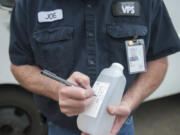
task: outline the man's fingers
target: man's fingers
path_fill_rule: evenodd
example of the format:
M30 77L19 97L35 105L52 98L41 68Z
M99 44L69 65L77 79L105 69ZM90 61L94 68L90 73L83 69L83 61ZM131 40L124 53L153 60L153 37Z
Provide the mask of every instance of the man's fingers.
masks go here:
M76 108L81 109L79 108L85 109L85 107L86 107L90 104L91 104L94 98L95 97L90 97L92 98L88 98L84 100L77 100L71 99L69 98L61 101L60 99L59 103L60 107L67 108L71 108L69 109L73 108Z
M108 106L107 109L108 113L112 115L116 115L125 116L129 115L131 111L130 110L128 106L122 106L124 105L120 106L122 105L118 106Z
M80 113L84 111L81 107L81 109L77 108L63 108L59 110L67 116L70 117L76 116Z
M79 114L80 113L82 113L89 104L92 103L93 99L93 96L92 98L88 98L88 99L81 101L83 100L78 100L68 99L60 101L59 102L61 112L68 116L69 117L75 116Z
M67 87L60 90L60 95L64 96L62 97L67 97L76 99L80 99L81 100L86 99L92 97L93 97L94 93L92 89L86 89L74 87Z
M75 80L75 83L86 89L89 89L90 87L90 78L86 75L82 73L78 72L74 72L71 76L71 78L74 82Z
M124 122L123 118L118 116L117 116L114 122L113 127L111 131L110 135L116 135L118 133Z

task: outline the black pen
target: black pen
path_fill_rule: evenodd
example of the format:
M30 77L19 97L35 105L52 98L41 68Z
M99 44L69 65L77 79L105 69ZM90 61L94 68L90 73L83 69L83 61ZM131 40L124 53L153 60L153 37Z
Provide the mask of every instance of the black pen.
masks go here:
M62 83L68 86L76 87L83 88L81 87L66 80L62 78L51 72L47 70L42 70L41 73L42 74L50 78ZM95 94L94 96L96 96Z
M42 74L50 78L62 83L68 86L76 87L83 88L79 86L70 82L69 82L66 80L62 78L51 72L47 70L42 70L41 73Z

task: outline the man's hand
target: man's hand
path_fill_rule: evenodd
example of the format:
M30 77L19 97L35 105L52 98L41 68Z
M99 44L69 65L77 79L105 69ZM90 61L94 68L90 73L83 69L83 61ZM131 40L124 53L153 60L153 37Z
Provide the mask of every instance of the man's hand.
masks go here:
M128 117L130 115L131 111L130 107L127 102L124 101L123 100L119 106L108 106L107 111L108 111L110 115L114 115L116 116L115 119L110 135L116 135L120 130L120 129Z
M131 110L128 104L129 103L127 103L124 101L123 100L119 106L109 106L107 107L107 111L108 111L110 115L115 115L115 119L110 135L116 135L120 130L120 129L130 114L131 112ZM89 134L83 133L80 135L87 135Z
M22 86L28 90L34 93L45 96L52 99L57 102L59 102L61 112L67 115L68 116L73 116L77 115L83 111L88 104L90 104L93 99L94 94L93 91L90 86L90 82L89 77L83 74L78 72L74 72L68 79L68 81L69 81L83 88L70 87L56 81L41 74L41 70L39 67L35 66L28 65L18 66L11 64L11 69L14 75L21 85Z
M90 104L92 102L94 94L93 91L90 86L90 81L89 77L79 72L75 72L68 78L68 82L69 81L81 87L83 87L82 88L67 86L61 87L59 90L59 104L61 112L65 114L66 116L70 117L75 116L84 111L86 106Z

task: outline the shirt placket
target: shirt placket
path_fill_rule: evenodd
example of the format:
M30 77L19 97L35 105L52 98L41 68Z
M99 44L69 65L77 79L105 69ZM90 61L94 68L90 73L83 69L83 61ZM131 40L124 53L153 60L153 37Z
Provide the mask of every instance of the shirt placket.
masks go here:
M85 23L86 39L86 44L88 59L88 70L89 76L90 76L92 81L91 84L95 81L97 72L96 67L96 37L95 26L96 22L95 17L95 12L93 6L94 6L93 4L93 0L89 0L86 2L85 15Z

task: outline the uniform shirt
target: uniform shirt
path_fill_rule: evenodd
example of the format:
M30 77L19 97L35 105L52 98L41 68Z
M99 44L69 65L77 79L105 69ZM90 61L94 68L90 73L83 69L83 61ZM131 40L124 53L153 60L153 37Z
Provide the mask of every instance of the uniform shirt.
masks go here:
M127 58L125 46L125 41L136 38L145 40L145 55L147 62L172 54L180 50L180 42L168 14L165 6L162 0L16 0L16 4L12 13L11 24L10 53L11 62L16 65L23 65L27 64L37 66L43 69L47 69L64 78L68 78L74 71L79 71L89 76L91 80L91 84L93 84L101 70L109 66L114 62L120 62L125 68L124 73L127 80L126 88L129 87L138 74L129 74L128 69ZM39 95L35 95L34 98L37 106L40 110L48 119L65 128L77 130L76 123L76 117L69 118L60 112L58 103ZM117 15L113 13L113 5L117 6L117 2L140 2L139 11L139 15L133 15L121 14Z

